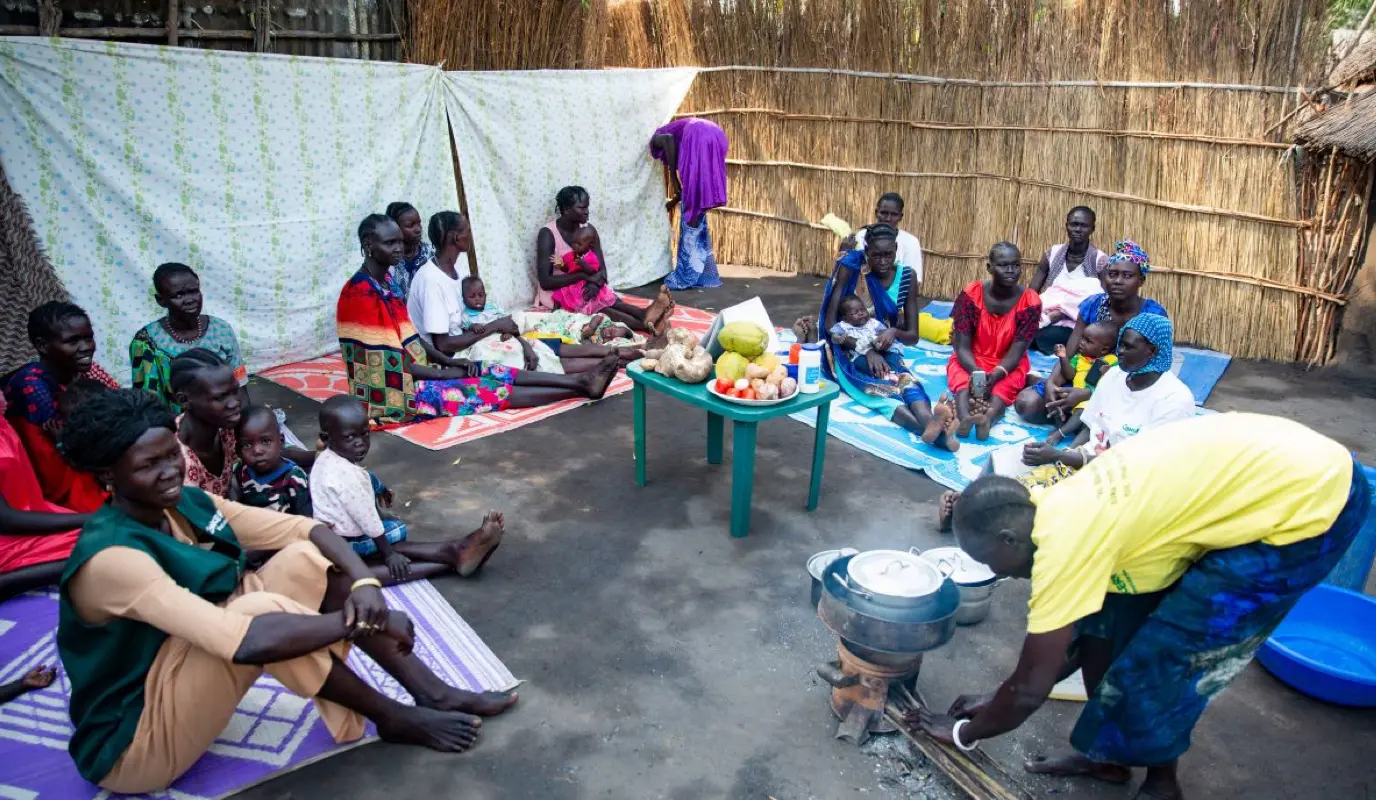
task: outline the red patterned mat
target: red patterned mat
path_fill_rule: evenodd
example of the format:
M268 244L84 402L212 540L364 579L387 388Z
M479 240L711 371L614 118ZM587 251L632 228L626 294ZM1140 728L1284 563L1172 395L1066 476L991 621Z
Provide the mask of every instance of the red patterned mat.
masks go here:
M586 400L568 400L545 406L461 417L434 419L388 430L388 432L428 449L439 450L541 421L585 404ZM347 380L343 363L336 352L316 359L277 366L261 372L257 375L318 402L335 395L348 393ZM678 305L672 318L672 325L701 333L709 329L716 314ZM632 384L622 371L612 382L607 392L607 397L629 391ZM648 300L626 296L625 301L642 307L648 305Z

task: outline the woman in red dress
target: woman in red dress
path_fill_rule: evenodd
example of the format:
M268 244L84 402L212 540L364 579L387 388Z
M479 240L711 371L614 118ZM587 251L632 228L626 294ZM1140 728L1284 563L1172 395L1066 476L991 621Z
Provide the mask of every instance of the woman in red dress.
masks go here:
M947 364L948 386L955 395L956 411L959 419L958 436L968 436L973 426L980 441L988 438L990 426L998 420L1025 384L1029 366L1027 351L1037 332L1041 311L1040 298L1035 291L1019 283L1022 267L1020 250L1010 242L999 242L990 250L987 267L991 279L972 282L963 289L953 306L953 352ZM979 380L971 380L983 373L983 391ZM972 399L977 402L972 412Z
M28 318L28 335L39 356L38 360L26 364L11 375L5 384L6 417L23 443L46 500L73 512L81 513L94 512L105 500L108 493L91 474L73 469L56 448L57 437L67 416L80 400L92 393L118 388L117 382L94 362L95 338L89 318L80 307L67 302L53 301L33 309Z

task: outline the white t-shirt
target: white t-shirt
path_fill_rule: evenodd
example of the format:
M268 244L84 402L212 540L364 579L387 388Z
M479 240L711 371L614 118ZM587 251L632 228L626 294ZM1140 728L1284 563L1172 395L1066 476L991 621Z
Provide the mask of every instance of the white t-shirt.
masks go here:
M1174 421L1191 418L1195 415L1194 397L1190 389L1172 373L1166 372L1150 387L1134 392L1127 385L1127 373L1115 366L1106 371L1101 377L1082 415L1082 420L1090 430L1090 441L1081 449L1090 454L1096 454L1144 431L1160 427Z
M413 276L407 302L407 310L413 324L422 338L429 342L433 334L456 335L461 332L462 313L464 308L461 289L461 279L452 279L439 268L434 262L430 261L423 265Z
M897 237L897 244L898 248L896 262L899 266L906 266L912 269L916 280L920 283L923 279L923 261L921 244L917 237L905 231L899 230ZM857 249L863 249L867 231L862 228L855 233Z

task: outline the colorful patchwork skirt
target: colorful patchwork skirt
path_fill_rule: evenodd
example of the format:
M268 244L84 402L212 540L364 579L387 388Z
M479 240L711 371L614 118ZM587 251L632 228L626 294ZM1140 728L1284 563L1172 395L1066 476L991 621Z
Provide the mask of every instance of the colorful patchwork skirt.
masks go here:
M486 365L478 377L440 380L416 380L414 398L417 415L421 417L464 416L504 410L508 407L509 398L517 370L501 365Z

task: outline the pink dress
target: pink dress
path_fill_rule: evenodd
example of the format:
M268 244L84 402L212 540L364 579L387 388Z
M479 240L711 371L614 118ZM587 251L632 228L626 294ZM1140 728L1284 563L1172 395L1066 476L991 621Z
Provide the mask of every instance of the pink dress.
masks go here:
M555 290L553 296L556 307L575 313L589 315L595 314L615 304L618 299L616 293L609 287L603 285L592 299L586 299L583 294L586 282L580 281L568 286ZM561 257L562 266L567 274L583 271L585 267L580 267L572 250L568 250ZM589 251L582 257L587 273L596 273L600 268L600 264L594 252Z

